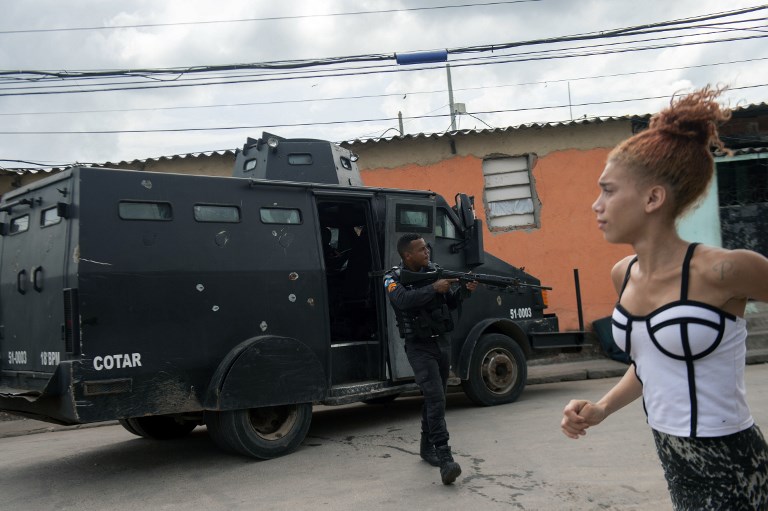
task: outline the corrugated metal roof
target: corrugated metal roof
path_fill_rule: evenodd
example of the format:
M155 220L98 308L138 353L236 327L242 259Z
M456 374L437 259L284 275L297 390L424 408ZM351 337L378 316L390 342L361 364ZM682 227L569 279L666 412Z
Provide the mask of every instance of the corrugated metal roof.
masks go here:
M134 166L137 165L144 165L149 162L153 162L170 161L182 159L193 159L206 157L210 157L215 155L220 156L235 156L235 150L215 150L213 151L207 151L192 153L177 154L173 155L131 160L131 161L122 160L118 162L106 162L102 164L95 164L96 167L104 167L128 165Z
M28 173L35 174L39 172L49 173L63 171L73 166L80 165L104 168L124 166L136 167L145 165L149 162L157 162L184 159L206 158L214 155L221 156L235 155L235 150L214 150L212 151L207 151L146 158L145 159L123 160L115 162L108 161L103 163L75 163L71 165L46 168L30 168L8 169L0 169L0 175L24 174Z
M487 133L503 133L510 131L529 129L541 129L549 127L568 126L623 121L648 121L653 114L610 116L541 123L528 123L515 126L494 128L449 131L438 133L423 133L400 135L399 136L349 140L342 143L350 147L359 144L373 144L381 142L390 142L394 140L426 139L431 138L437 139L448 136L448 137L460 135ZM768 103L764 102L757 104L751 104L731 109L736 116L748 116L752 113L757 114L764 114L768 109Z
M474 129L469 129L443 132L439 133L424 133L410 134L388 137L349 140L342 143L343 145L350 146L357 144L373 144L381 142L390 142L394 140L406 140L423 138L426 139L430 138L439 139L445 137L451 137L459 135L490 133L504 133L510 131L515 131L529 129L541 129L550 127L595 124L620 121L646 121L650 118L650 114L645 115L632 115L600 117L541 123L529 123L513 126L496 128Z
M748 147L746 148L732 149L733 156L737 156L753 154L768 154L768 147Z

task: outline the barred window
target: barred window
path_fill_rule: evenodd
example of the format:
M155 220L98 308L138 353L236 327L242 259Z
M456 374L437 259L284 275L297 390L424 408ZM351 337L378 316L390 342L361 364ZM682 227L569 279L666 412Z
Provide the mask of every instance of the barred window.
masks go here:
M535 192L530 174L529 159L526 155L517 157L491 158L483 161L483 166L486 212L489 228L493 230L510 230L514 229L539 226L538 210L535 206Z
M722 246L731 249L749 249L768 256L768 154L751 154L742 156L718 158L716 167L720 225Z

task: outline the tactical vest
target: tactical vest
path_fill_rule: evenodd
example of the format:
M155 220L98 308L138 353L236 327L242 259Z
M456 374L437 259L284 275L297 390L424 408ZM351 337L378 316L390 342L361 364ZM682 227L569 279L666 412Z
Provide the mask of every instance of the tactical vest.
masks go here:
M436 293L431 301L421 308L410 310L403 310L393 307L400 336L406 339L425 339L452 331L454 327L452 316L443 294ZM394 267L391 273L400 286L400 267ZM416 286L410 285L406 289L412 289Z

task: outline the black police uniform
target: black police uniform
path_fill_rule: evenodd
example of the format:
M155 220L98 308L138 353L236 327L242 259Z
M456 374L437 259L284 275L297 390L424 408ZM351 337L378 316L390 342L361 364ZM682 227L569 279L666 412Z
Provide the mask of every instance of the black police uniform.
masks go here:
M414 372L415 380L422 392L424 399L422 410L422 432L427 433L431 444L437 447L448 444L449 436L445 421L445 397L450 366L450 340L446 334L454 329L450 310L457 308L463 297L462 286L443 294L437 293L430 283L418 287L411 285L406 286L400 283L400 272L403 268L402 263L386 273L384 277L384 285L395 313L400 334L405 340L406 354ZM431 263L423 271L437 271L437 266Z

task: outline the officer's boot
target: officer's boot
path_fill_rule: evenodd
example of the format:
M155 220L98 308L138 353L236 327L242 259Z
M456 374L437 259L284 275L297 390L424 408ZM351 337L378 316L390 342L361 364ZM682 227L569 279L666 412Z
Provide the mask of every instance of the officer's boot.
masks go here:
M444 445L435 448L439 461L440 469L440 473L443 484L447 485L452 484L461 473L461 467L454 460L451 453L450 446Z
M434 445L430 442L428 437L428 433L423 432L421 433L420 450L420 455L423 460L427 462L431 465L436 467L440 465L440 463L436 453Z

